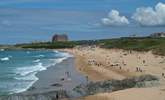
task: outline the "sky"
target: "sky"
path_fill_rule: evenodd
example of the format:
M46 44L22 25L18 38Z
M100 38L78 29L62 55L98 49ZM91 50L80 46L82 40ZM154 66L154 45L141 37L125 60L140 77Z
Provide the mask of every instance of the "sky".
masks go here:
M120 37L129 36L133 34L137 34L139 36L145 36L155 32L165 32L165 0L0 0L0 44L6 44L27 43L37 41L50 41L52 36L57 33L62 34L68 34L70 40L81 40L94 39L113 38Z

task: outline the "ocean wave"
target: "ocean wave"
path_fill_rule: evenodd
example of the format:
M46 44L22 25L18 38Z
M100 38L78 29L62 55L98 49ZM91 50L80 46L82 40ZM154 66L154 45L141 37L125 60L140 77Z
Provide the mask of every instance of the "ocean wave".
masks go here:
M55 55L59 57L64 57L69 58L74 56L66 52L60 52L56 51L59 52Z
M16 74L18 74L22 76L25 76L30 74L31 73L37 72L41 71L46 70L46 67L43 66L42 63L38 63L37 65L24 67L20 68L17 68L16 70Z
M5 49L0 49L0 51L5 51Z
M34 56L37 58L46 57L43 55L36 55L38 56Z
M10 90L10 94L16 93L20 93L25 91L29 89L29 88L39 79L35 76L37 72L33 73L25 77L15 77L16 80L22 81L28 81L28 83L26 82L26 84L22 84L20 85L24 87L20 87L14 88Z
M38 59L33 61L35 63L41 62L40 61L42 60Z
M62 57L64 58L52 59L50 60L54 60L54 62L55 64L60 63L68 58L66 57Z
M37 65L24 67L20 68L17 68L16 71L17 76L13 78L19 81L25 82L29 82L27 83L29 84L26 83L26 86L24 83L24 86L20 88L14 88L9 92L14 93L20 93L26 91L28 89L39 79L36 75L38 72L48 69L41 64L43 63L38 63Z
M59 54L59 57L54 59L47 59L49 60L53 60L45 65L44 62L41 62L41 59L37 59L33 61L36 65L27 66L23 67L20 67L15 70L16 75L15 79L21 81L25 81L30 82L23 87L21 88L13 88L12 91L14 93L18 93L23 92L30 88L38 79L36 75L39 72L45 70L49 67L58 63L60 63L66 59L72 57L74 57L68 53L56 51L53 51L57 54ZM37 55L39 56L34 56L38 58L39 57L44 57L44 55Z
M1 61L7 61L11 59L8 57L3 57L5 58L0 58Z
M59 53L59 51L55 50L52 52Z
M70 58L68 57L72 57L74 56L68 53L64 52L60 54L64 57Z
M30 51L25 52L28 54L30 54Z
M72 57L74 56L70 54L65 52L54 51L55 52L57 53L58 52L58 56L61 58L56 59L58 58L54 59L49 59L52 60L54 61L54 65L58 63L60 63L65 60L71 57ZM56 55L57 55L57 54L56 53Z
M26 76L19 76L14 78L14 79L18 80L31 81L35 81L39 79L35 76L37 72L33 72L35 73L32 73Z

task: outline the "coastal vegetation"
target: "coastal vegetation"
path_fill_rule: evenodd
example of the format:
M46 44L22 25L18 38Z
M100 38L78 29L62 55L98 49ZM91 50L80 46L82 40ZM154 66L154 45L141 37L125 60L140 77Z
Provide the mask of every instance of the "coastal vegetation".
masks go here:
M15 47L25 48L40 49L38 48L53 49L70 48L72 48L78 46L85 46L90 45L88 46L94 45L99 46L103 48L107 48L109 49L114 48L127 50L144 51L148 51L152 50L154 54L163 55L165 55L165 38L154 38L146 37L136 38L127 37L123 38L109 39L91 40L87 40L75 41L57 42L40 42L36 43L22 44L15 45Z
M115 48L127 50L143 51L151 51L149 50L153 51L154 54L163 55L165 55L165 38L121 38L119 39L115 39L102 41L103 45L101 45L102 47L107 48Z

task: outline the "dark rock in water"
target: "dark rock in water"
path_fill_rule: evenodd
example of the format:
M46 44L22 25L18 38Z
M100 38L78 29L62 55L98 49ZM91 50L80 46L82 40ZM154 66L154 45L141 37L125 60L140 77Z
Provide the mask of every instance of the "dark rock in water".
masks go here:
M91 82L89 84L85 85L82 84L78 86L75 89L74 87L74 91L76 91L82 95L84 96L88 95L92 95L98 93L106 92L110 92L114 91L121 90L129 88L138 87L143 87L145 86L145 82L150 82L159 80L155 77L150 75L144 75L146 76L134 77L129 79L119 80L113 80L101 82L95 82L97 83Z
M53 84L50 86L62 87L62 84L56 83L54 84Z

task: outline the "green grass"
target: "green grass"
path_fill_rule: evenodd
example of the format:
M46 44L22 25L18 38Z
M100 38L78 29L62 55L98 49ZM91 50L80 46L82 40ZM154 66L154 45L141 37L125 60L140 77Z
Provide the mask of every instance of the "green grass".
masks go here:
M75 43L71 42L59 42L53 43L49 42L46 42L42 43L36 43L26 44L16 45L17 47L26 48L40 49L41 48L50 49L54 49L67 48L71 48L75 47Z
M34 43L28 44L24 44L16 45L16 47L27 48L31 48L36 49L40 48L53 49L68 48L72 48L76 46L89 45L97 45L103 48L109 48L107 49L115 48L128 50L143 51L147 51L152 50L154 54L165 55L165 38L149 38L145 37L143 38L126 38L110 39L94 40L90 40L76 41L60 42L53 42L55 43L48 42Z
M107 48L115 48L128 50L143 51L147 51L151 50L154 52L152 53L163 55L165 55L165 38L120 38L122 39L118 39L103 41L103 45L100 47Z

